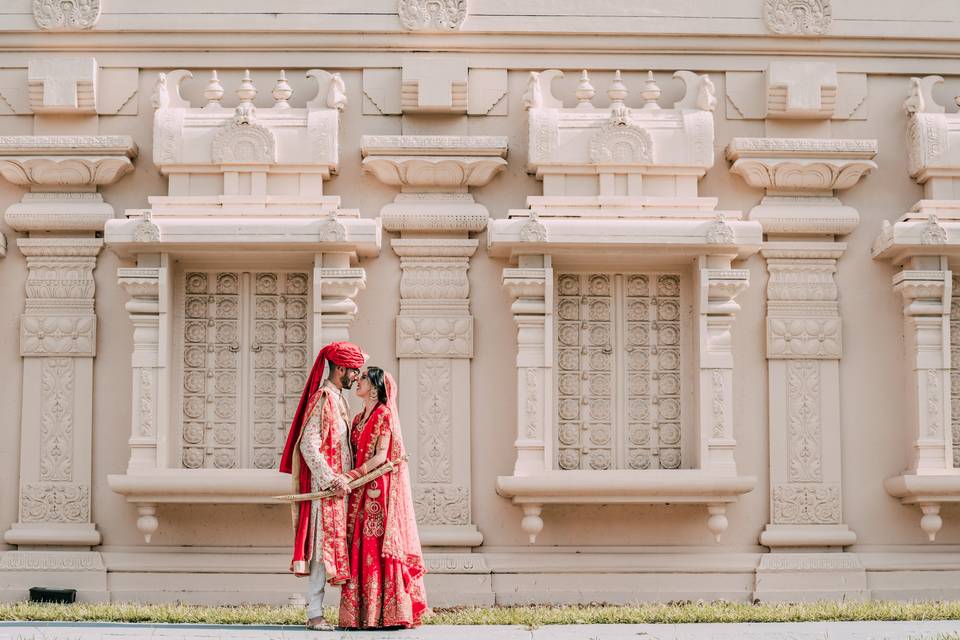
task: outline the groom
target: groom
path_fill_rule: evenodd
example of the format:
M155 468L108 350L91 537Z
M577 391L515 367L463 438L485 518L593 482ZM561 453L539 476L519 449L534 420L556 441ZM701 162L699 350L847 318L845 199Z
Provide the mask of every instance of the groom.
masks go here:
M333 489L338 493L335 497L293 503L295 535L291 571L298 576L309 575L309 599L307 609L307 629L333 630L324 619L322 606L325 584L343 584L349 575L349 563L346 542L346 528L345 497L349 491L345 475L352 467L348 426L350 421L342 391L352 388L367 357L357 345L347 342L334 342L323 348L318 355L303 392L288 435L279 470L293 475L294 492L308 493ZM326 368L328 372L325 380L322 374Z

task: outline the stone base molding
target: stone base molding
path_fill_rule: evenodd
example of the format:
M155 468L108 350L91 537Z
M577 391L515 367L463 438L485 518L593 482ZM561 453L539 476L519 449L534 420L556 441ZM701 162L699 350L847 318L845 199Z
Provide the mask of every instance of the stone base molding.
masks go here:
M14 551L0 552L0 601L9 602L23 601L29 599L29 588L38 586L77 589L77 602L111 602L111 595L107 576L108 572L101 553L89 551Z
M484 553L426 552L426 587L433 606L560 604L663 602L699 599L747 602L757 599L766 602L810 600L826 597L851 600L952 600L960 598L960 565L954 552L918 552L905 549L851 553L760 553L731 551L720 554L704 549L679 552L669 548L623 549L617 552L559 548L546 552L493 549ZM47 551L0 551L0 601L23 601L29 587L38 585L77 588L80 601L134 601L225 605L255 602L283 606L302 593L304 581L288 574L289 551L283 548L263 550L220 548L214 551L170 547L146 551L104 548L101 552ZM325 605L336 606L339 594L337 588L327 589Z
M756 584L753 596L754 601L767 602L795 602L831 600L844 602L868 600L870 595L866 570L856 553L771 553L762 556L756 571Z

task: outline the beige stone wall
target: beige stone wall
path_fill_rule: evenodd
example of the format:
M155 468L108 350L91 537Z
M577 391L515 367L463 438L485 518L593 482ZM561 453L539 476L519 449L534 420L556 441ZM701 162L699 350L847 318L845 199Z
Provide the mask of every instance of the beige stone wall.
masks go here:
M53 54L94 55L101 66L139 68L136 115L100 116L99 132L132 135L140 150L133 174L100 191L117 212L147 206L147 196L166 193L166 180L152 163L152 88L157 72L189 67L197 77L184 83L184 95L198 105L209 68L217 67L229 96L238 83L241 70L249 67L261 91L257 104L270 105L269 89L280 68L287 69L298 107L313 88L302 72L314 66L342 73L350 104L341 116L340 171L324 188L366 218L375 218L398 192L361 171L360 135L405 133L401 116L363 115L362 68L398 67L401 53L411 49L465 54L471 67L509 68L508 115L447 120L442 116L406 123L410 129L509 137L508 167L487 186L471 191L496 219L525 206L526 196L541 194L541 184L527 173L527 114L520 103L530 69L560 68L567 74L553 88L571 106L579 68L590 68L600 105L614 69L622 69L634 105L647 68L656 71L666 105L679 98L682 83L668 78L676 68L711 74L717 89L715 164L700 183L699 195L719 198L718 210L749 211L764 195L730 172L722 151L734 136L764 136L764 120L727 119L725 71L759 71L775 60L827 60L843 72L867 73L866 119L832 121L828 137L877 139L877 168L839 198L860 212L861 223L850 235L837 274L845 347L840 365L844 521L858 536L849 552L954 553L960 544L960 520L955 509L944 509L944 525L932 546L918 526L919 512L886 494L882 481L908 467L912 438L905 426L910 379L904 357L901 300L891 289L894 266L871 258L870 248L884 220L894 221L921 198L921 187L908 178L903 103L911 76L942 74L947 80L935 95L952 112L952 96L960 91L960 65L947 55L960 36L958 9L939 3L835 1L828 38L779 38L764 26L761 0L710 2L516 2L474 0L462 32L445 34L402 33L396 15L396 0L329 3L328 16L292 0L275 0L268 15L252 0L246 2L102 0L103 13L93 32L39 33L26 0L9 0L0 11L0 94L4 96L29 58ZM702 506L659 505L547 506L532 573L560 571L570 552L626 554L628 565L646 552L729 560L742 576L750 573L760 552L758 536L769 521L769 460L764 259L758 254L735 266L750 270L750 287L742 294L733 339L736 384L733 409L739 474L757 476L756 487L728 508L729 528L718 545L704 526ZM161 505L162 523L149 546L135 527L136 509L107 486L106 475L124 473L129 455L132 330L124 305L129 297L117 286L117 267L134 266L106 248L95 268L98 351L94 362L92 520L102 535L102 553L134 554L133 567L152 562L136 555L193 548L213 553L238 547L269 554L281 574L289 532L287 509L279 506ZM527 546L518 508L496 493L496 479L513 471L516 430L516 331L500 272L509 262L487 255L485 233L479 233L480 247L470 262L471 307L476 323L471 387L472 515L494 566L510 565ZM17 522L21 379L18 333L27 263L15 244L19 234L0 221L8 246L0 271L0 531ZM360 310L350 335L370 353L372 362L397 372L394 319L399 307L400 262L388 245L398 234L385 232L380 257L363 261L367 287L355 298ZM31 115L5 115L6 104L0 99L0 135L33 134ZM17 202L24 191L0 180L0 209ZM814 135L801 124L787 124L780 135ZM611 565L610 557L596 561L598 574Z

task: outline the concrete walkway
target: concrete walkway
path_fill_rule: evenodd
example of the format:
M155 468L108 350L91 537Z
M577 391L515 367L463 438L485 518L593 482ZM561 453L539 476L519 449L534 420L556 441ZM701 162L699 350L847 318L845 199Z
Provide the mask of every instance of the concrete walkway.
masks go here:
M415 640L754 640L926 640L960 638L960 621L932 622L870 622L646 625L559 625L530 629L518 626L428 626L409 631L379 632L309 632L297 626L174 625L75 623L0 623L0 640L225 640L229 639L262 640L342 640L369 640L387 638Z

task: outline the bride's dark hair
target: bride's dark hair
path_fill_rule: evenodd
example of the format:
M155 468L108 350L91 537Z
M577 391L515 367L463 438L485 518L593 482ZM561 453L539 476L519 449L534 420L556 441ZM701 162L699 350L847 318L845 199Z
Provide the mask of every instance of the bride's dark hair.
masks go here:
M377 391L378 401L383 404L387 404L388 397L385 382L385 377L383 369L373 366L367 367L367 378L369 381Z

